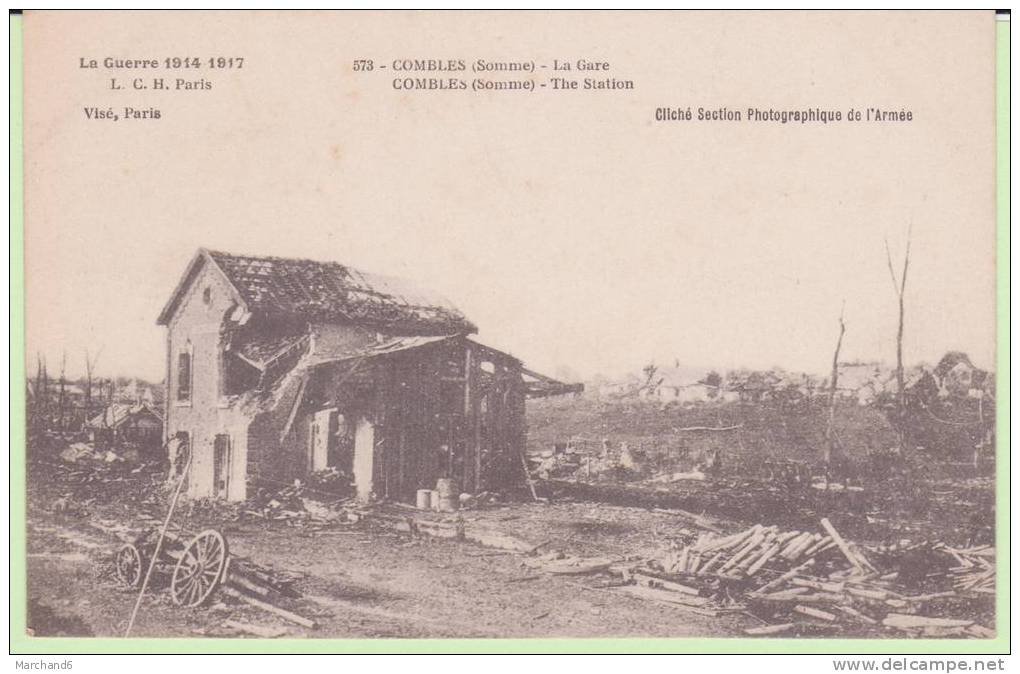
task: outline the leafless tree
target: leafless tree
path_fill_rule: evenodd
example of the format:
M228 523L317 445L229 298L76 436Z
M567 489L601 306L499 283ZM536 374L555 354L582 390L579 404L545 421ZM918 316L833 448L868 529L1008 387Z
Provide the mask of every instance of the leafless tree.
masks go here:
M844 301L839 318L839 332L832 360L828 406L828 422L826 432L826 443L824 457L824 461L827 466L831 463L837 447L838 440L834 429L836 396L838 381L838 367L840 351L846 328L844 317L845 305Z
M102 347L94 356L86 348L85 352L86 380L84 406L85 404L85 417L87 421L90 417L92 412L92 399L93 377L98 360L102 352Z
M66 350L62 356L59 384L58 405L58 428L62 433L65 429L65 418L66 396L65 386L66 382Z
M887 238L885 242L888 268L898 302L897 357L896 375L897 385L896 412L898 439L901 453L906 449L905 425L906 419L906 396L903 363L903 344L905 304L905 291L909 266L912 231L911 225L907 233L906 245L901 274L897 276Z
M658 371L657 367L654 363L650 363L643 368L643 373L645 377L644 387L649 388L653 387L654 383L653 381Z
M34 429L44 428L46 425L46 417L48 402L48 396L47 385L45 374L45 366L43 356L37 352L37 370L35 378L31 391L32 395L31 404L27 411L30 416L28 420L30 426Z

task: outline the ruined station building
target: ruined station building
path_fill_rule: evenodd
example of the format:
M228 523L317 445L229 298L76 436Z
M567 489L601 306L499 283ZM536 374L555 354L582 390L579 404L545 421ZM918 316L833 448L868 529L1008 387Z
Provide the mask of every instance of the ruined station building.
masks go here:
M581 389L526 370L518 359L469 339L476 329L453 305L402 280L365 273L335 262L244 256L199 249L159 317L158 323L167 327L167 384L164 439L175 471L187 470L187 496L244 500L259 486L276 489L318 470L335 469L352 478L358 497L412 501L418 488L434 488L438 478L453 478L463 491L474 492L522 483L524 477L525 401L528 397L576 392Z

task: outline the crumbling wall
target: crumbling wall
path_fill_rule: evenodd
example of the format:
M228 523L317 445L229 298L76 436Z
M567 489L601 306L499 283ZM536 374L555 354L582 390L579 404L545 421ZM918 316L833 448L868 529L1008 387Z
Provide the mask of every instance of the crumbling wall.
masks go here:
M359 327L336 324L317 324L312 326L312 341L307 360L264 392L266 401L252 421L248 434L248 458L247 475L252 484L280 485L305 476L310 470L310 429L315 412L334 406L348 418L371 413L372 386L371 369L353 360L330 363L319 363L324 358L341 358L347 354L355 353L377 340L376 332Z
M302 431L308 425L308 414L302 411L304 405L299 398L304 396L308 377L307 372L289 378L275 394L276 403L254 417L248 429L248 452L247 475L249 482L253 485L279 486L290 482L306 473L306 458L301 451L304 438ZM294 417L288 430L288 422L293 412ZM294 412L295 403L299 408Z

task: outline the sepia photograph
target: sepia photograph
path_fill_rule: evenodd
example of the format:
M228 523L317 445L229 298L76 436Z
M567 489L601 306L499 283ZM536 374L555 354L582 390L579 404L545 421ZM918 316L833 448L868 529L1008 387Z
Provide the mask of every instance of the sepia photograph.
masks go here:
M1008 276L1008 256L997 259L995 11L922 11L27 11L19 17L23 52L24 298L24 447L11 450L24 467L23 565L18 642L28 651L57 636L120 646L229 640L252 647L300 640L594 639L733 640L734 648L850 640L1009 645L999 594L1009 572L996 566L1008 474L997 482L1009 371L1000 369L997 283Z

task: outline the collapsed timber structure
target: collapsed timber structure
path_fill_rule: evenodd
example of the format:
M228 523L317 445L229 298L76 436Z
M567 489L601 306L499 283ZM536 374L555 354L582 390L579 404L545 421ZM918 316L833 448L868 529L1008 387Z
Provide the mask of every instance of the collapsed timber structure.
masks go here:
M563 383L528 370L519 359L471 339L477 328L449 302L394 278L370 274L333 262L236 255L199 249L157 320L167 328L167 394L164 433L172 462L184 446L192 455L186 490L189 496L244 500L260 482L273 487L331 467L352 476L359 497L411 501L418 488L431 488L439 478L452 478L468 493L511 486L525 479L523 455L526 430L524 416L526 398L580 392L581 385Z

